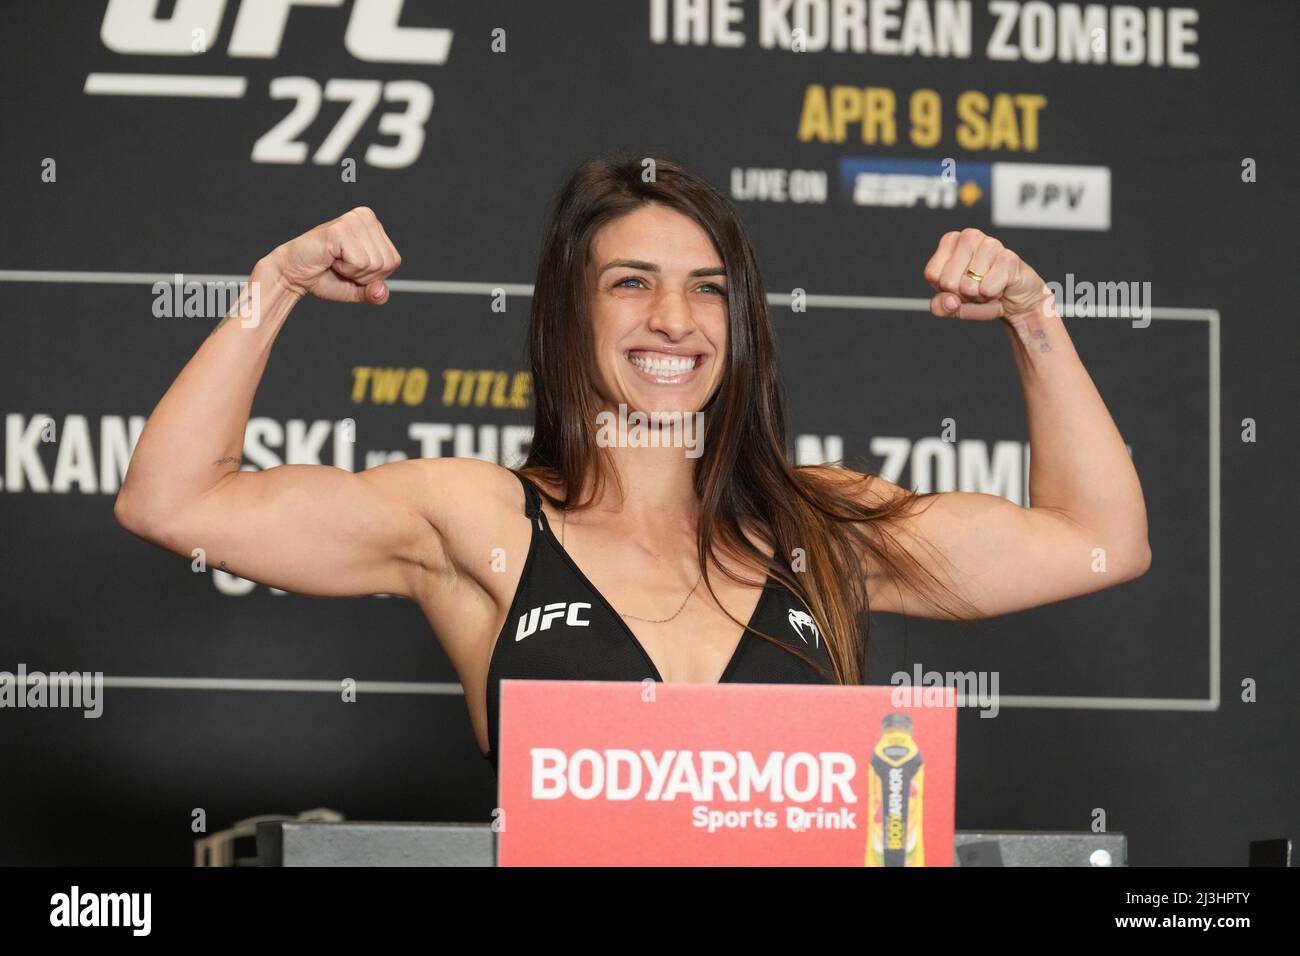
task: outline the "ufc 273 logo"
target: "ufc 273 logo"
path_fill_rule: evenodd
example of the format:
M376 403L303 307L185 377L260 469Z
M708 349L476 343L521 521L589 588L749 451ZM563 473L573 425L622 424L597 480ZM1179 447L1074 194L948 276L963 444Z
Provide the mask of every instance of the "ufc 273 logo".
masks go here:
M270 99L295 101L289 113L254 142L250 159L260 163L314 164L339 164L370 117L379 109L378 134L396 141L366 143L360 157L371 167L400 168L412 165L421 155L434 96L427 83L407 78L387 81L351 78L316 79L302 75L274 77L269 83ZM210 56L220 32L228 0L174 0L169 15L160 17L161 0L109 0L100 34L104 45L115 53L136 56L185 57ZM354 0L345 28L340 14L343 47L355 59L369 63L444 65L450 52L452 30L398 25L404 0ZM244 98L249 83L246 75L131 73L89 73L84 91L91 95ZM277 59L295 7L340 8L344 0L241 0L224 50L227 58ZM324 101L347 103L332 129L315 146L299 138L316 119Z

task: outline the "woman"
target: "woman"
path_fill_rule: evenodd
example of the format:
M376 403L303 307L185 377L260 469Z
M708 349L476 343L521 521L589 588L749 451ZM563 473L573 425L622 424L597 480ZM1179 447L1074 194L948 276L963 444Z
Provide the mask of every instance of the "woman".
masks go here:
M133 533L188 558L201 547L212 564L268 586L314 595L398 594L418 602L461 679L476 740L491 758L497 747L497 684L502 678L859 683L866 646L856 621L869 610L954 620L995 616L1095 591L1141 575L1151 564L1143 493L1124 443L1076 353L1040 276L996 240L973 229L945 234L924 270L934 315L1005 322L1029 411L1032 508L974 492L915 495L883 479L830 467L792 467L788 460L777 351L754 251L730 203L705 181L672 163L597 159L579 166L557 199L541 251L528 331L535 397L535 435L528 460L517 473L476 459L407 459L355 473L320 465L284 465L256 473L238 470L248 414L274 338L302 296L382 305L401 258L371 210L357 208L271 251L251 272L260 296L258 322L222 320L164 395L141 435L116 504L116 517ZM659 421L705 421L703 444L690 454L668 440L635 444L596 424L630 409Z

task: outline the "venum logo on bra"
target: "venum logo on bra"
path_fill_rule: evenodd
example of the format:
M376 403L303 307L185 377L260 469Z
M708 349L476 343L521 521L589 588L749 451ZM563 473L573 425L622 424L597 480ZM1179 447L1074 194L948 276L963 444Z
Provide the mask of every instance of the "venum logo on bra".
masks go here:
M819 646L820 633L813 618L807 613L796 609L791 609L788 616L788 620L795 632L806 644L809 640L805 630L809 631L813 638L815 648Z
M579 618L577 613L583 609L591 609L591 603L577 602L572 603L558 602L534 608L519 617L515 641L520 641L539 630L548 630L555 621L563 619L567 626L588 626L590 622Z

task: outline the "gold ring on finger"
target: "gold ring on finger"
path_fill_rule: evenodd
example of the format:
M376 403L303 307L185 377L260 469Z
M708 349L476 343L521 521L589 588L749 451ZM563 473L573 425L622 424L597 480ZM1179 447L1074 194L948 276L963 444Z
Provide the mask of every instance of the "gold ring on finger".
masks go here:
M969 268L964 271L966 276L978 282L983 280L985 276Z

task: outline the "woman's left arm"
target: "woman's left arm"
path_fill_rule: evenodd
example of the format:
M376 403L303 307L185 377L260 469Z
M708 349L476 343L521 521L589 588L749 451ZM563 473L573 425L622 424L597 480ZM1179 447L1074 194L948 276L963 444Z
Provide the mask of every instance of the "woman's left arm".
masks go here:
M942 550L948 562L934 563L927 548L907 549L986 616L1004 614L1103 589L1145 574L1152 561L1142 487L1125 443L1071 341L1047 287L1036 271L996 239L973 228L944 234L923 273L934 290L931 314L969 320L1004 320L1027 409L1030 445L1029 506L1024 508L996 495L959 492L939 493L901 525L903 543L915 533ZM892 585L873 588L873 608L923 616L943 616L924 597ZM900 489L876 478L875 488L895 493Z

